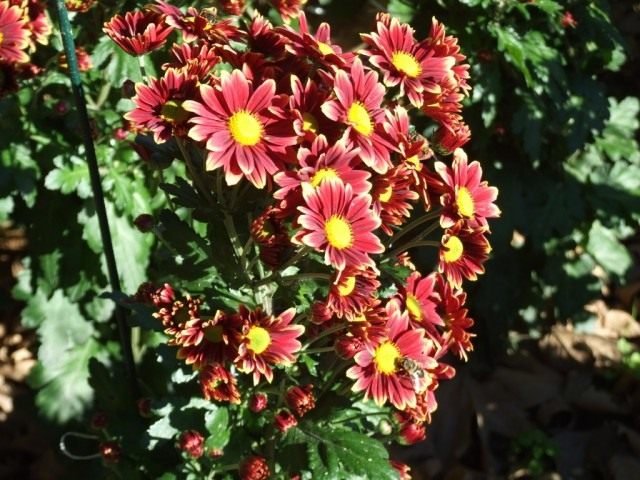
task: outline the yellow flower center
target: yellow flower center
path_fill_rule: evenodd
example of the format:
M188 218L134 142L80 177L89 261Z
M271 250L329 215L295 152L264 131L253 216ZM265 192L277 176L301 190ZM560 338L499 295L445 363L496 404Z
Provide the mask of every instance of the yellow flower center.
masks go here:
M406 300L406 307L409 312L411 316L418 320L422 320L422 312L420 304L416 297L412 294L408 294Z
M332 215L325 223L325 232L330 245L337 249L342 249L350 247L353 245L353 235L350 223L341 216L337 215Z
M349 319L350 322L366 322L367 320L364 314L359 314L355 316L350 318Z
M458 237L454 236L450 236L448 240L443 244L446 250L443 255L445 262L450 263L455 262L461 258L463 254L463 245L461 241Z
M355 276L349 276L344 279L337 287L339 295L344 297L352 293L354 289L356 284L356 280Z
M313 187L317 187L324 181L328 179L338 179L340 178L335 169L331 168L322 168L316 172L313 176L311 180L311 184Z
M354 102L350 107L347 113L347 119L356 131L363 135L368 136L373 132L373 125L369 113L361 102Z
M189 113L182 108L182 104L172 100L170 100L163 105L161 109L160 116L165 120L170 121L176 123L183 123L187 121L189 117Z
M205 329L204 334L206 339L213 343L217 343L221 342L223 337L222 332L223 334L223 328L219 324L215 326L209 327Z
M379 201L383 203L387 203L391 199L392 193L392 189L391 185L390 185L385 188L385 189L379 196Z
M468 217L472 217L475 212L475 207L473 198L469 190L465 187L460 187L457 194L456 199L456 203L459 213L463 216Z
M334 54L335 53L333 49L329 44L322 42L318 41L318 48L320 52L324 55Z
M391 341L386 341L376 348L373 356L376 367L379 372L388 375L393 374L396 370L396 362L401 356L397 347Z
M304 113L302 116L303 120L303 131L308 132L317 133L318 129L318 125L317 120L312 114L308 113Z
M270 346L271 342L271 337L268 331L262 327L256 326L252 326L246 336L249 341L248 348L256 354L261 354Z
M231 116L228 124L229 130L234 140L242 146L254 146L259 143L263 135L263 126L259 119L255 115L244 110L240 110Z
M414 170L420 171L422 168L422 163L416 154L404 160L408 163L416 169Z
M392 54L391 62L396 69L409 77L414 78L418 77L422 72L421 66L413 55L407 52L397 51Z
M4 35L1 31L0 33L0 45L2 44L4 37Z

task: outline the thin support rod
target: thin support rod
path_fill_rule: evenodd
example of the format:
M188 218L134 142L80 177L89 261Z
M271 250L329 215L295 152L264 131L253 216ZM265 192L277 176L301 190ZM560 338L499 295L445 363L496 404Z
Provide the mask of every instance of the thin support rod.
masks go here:
M72 88L76 105L80 118L81 131L86 154L91 184L108 273L109 281L112 291L117 292L121 291L117 267L114 252L100 176L83 87L81 81L72 30L64 0L56 0L56 7L59 19L63 43L68 65ZM115 313L118 332L123 354L126 372L134 399L139 398L139 393L133 356L130 333L125 317L126 313L122 306L116 305Z

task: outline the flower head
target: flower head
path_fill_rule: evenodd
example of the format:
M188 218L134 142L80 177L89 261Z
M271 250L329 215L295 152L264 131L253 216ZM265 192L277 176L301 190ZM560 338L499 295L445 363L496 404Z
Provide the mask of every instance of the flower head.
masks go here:
M164 23L164 16L152 11L146 10L142 11L125 12L124 16L116 15L104 24L103 31L117 44L127 53L135 56L144 54L162 47L170 33L174 30L172 27Z
M434 367L438 363L431 357L432 343L426 339L424 329L410 329L408 314L401 311L399 303L392 300L386 304L387 320L387 335L382 339L365 345L364 349L354 356L356 364L347 371L347 376L356 381L351 389L355 392L364 391L365 399L372 398L376 404L381 406L388 401L400 410L416 405L416 394L426 389L431 380L425 370Z
M412 322L419 326L428 330L433 330L433 325L443 325L443 322L436 310L439 298L434 291L436 280L436 275L432 274L424 277L418 272L412 272L407 279L405 285L399 288L398 298L402 303L405 310L407 311Z
M237 382L235 377L220 363L206 364L200 371L199 374L200 383L204 398L210 400L221 402L228 402L234 404L240 403L240 393L237 388Z
M269 383L273 380L273 374L272 365L286 365L295 362L296 352L300 350L301 344L297 339L304 331L304 325L290 325L295 315L295 309L291 308L277 316L267 315L259 309L250 311L242 306L237 316L243 321L237 357L234 361L239 371L253 374L253 382L257 385L263 375Z
M267 480L271 474L267 461L264 457L256 456L250 456L240 463L239 475L241 480Z
M192 458L196 459L201 457L204 453L204 437L198 431L192 430L187 430L182 432L178 440L178 448Z
M0 1L0 62L15 63L24 63L29 61L29 56L26 51L29 45L30 31L23 11L18 5L12 5L7 1Z
M206 142L207 155L206 166L209 171L223 167L227 184L234 185L244 176L258 188L263 188L267 180L267 174L272 175L278 170L279 160L287 147L296 143L296 139L291 127L291 123L281 118L276 104L275 83L272 79L266 80L255 88L241 71L235 70L230 74L223 71L219 86L200 85L201 102L189 100L184 102L183 107L196 115L190 120L193 125L188 134L193 140Z
M384 252L384 247L373 231L379 227L380 221L371 208L371 197L367 195L355 196L350 185L335 180L324 182L316 188L309 187L303 189L304 205L297 208L301 212L298 221L302 228L294 237L294 241L324 252L326 265L331 265L339 270L343 270L347 267L376 267L369 255Z
M446 231L442 238L442 245L440 249L438 271L444 275L452 286L460 288L464 279L476 280L478 274L484 273L483 263L487 260L491 249L490 245L484 234L487 229L479 228L474 229L457 225Z

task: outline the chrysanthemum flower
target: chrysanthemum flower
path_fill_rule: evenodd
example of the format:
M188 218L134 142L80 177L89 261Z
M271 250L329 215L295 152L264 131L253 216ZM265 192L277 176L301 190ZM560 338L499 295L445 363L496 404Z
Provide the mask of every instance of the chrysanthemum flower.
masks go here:
M240 393L237 387L237 380L221 363L213 363L203 366L199 373L199 379L204 398L210 400L220 402L226 402L234 404L240 403Z
M332 43L330 25L324 22L319 25L315 34L311 33L305 14L302 12L298 15L299 32L287 25L278 29L281 34L291 41L286 47L289 52L298 57L305 58L327 67L337 67L341 68L350 65L355 57L353 53L343 53L340 46Z
M295 354L300 350L301 344L297 339L304 331L304 325L290 325L295 315L295 308L290 308L276 317L272 315L267 315L259 309L251 311L241 306L238 316L243 323L237 357L234 362L239 370L244 373L252 373L254 385L258 384L263 375L269 383L273 380L273 374L272 365L285 365L293 363L296 358Z
M236 356L237 348L237 336L240 329L239 323L235 317L226 314L218 310L213 317L203 317L198 313L190 312L190 319L180 325L170 343L179 347L176 358L183 359L187 365L193 365L195 369L200 369L209 364L218 363L222 364L226 361L232 360Z
M440 127L433 136L433 143L436 150L445 154L449 154L466 144L470 140L471 134L470 130L467 124L463 121L461 116L457 114L450 114L441 122Z
M196 95L198 78L170 68L161 79L150 78L149 85L141 83L136 84L136 94L132 100L135 105L133 110L125 114L125 118L138 130L153 132L155 143L162 143L175 136L180 137L185 137L188 129L187 121L191 116L183 107L184 101Z
M345 317L352 318L360 315L367 306L371 305L373 301L376 297L376 293L380 285L375 272L369 268L346 268L343 272L339 272L333 276L326 302L326 308L339 318Z
M406 94L412 104L420 109L423 103L423 83L428 82L438 82L447 75L455 63L455 58L448 56L441 57L435 56L433 50L429 50L415 40L413 30L408 24L403 24L388 14L380 14L376 25L377 33L366 34L360 35L369 48L361 52L365 55L369 55L372 64L382 71L384 85L391 86L399 85L402 94Z
M347 371L347 377L356 381L352 388L354 392L364 391L365 399L372 398L377 405L381 406L388 401L400 410L416 405L416 393L425 390L431 381L426 369L432 368L438 363L431 357L432 343L426 339L424 329L410 329L408 313L401 311L398 302L391 300L386 305L388 336L379 343L365 345L365 349L354 356L356 364Z
M241 480L266 480L270 478L271 474L267 460L263 457L259 456L250 456L242 461L239 468L239 475Z
M109 21L104 24L103 31L117 44L127 53L135 56L144 54L162 47L173 30L173 28L164 22L164 16L152 11L144 10L146 11L132 11L126 12L124 16L116 15Z
M326 264L331 265L339 270L344 270L347 266L354 267L370 266L375 268L375 264L369 255L383 252L384 248L378 237L372 232L380 226L380 221L371 208L371 197L367 195L354 195L351 186L335 180L329 180L314 188L310 186L303 188L304 205L297 208L301 212L298 221L302 228L294 237L294 241L324 252Z
M497 188L488 186L487 182L482 180L482 169L480 164L475 161L470 164L467 163L467 155L459 148L454 153L453 161L450 168L441 162L435 162L435 170L443 180L446 189L441 196L441 202L443 206L443 210L440 223L443 228L448 228L461 220L473 226L487 227L487 218L494 218L499 216L501 212L494 203L498 194Z
M286 147L296 144L296 138L292 130L291 123L282 118L276 105L275 84L274 80L266 80L254 89L243 73L236 69L230 74L223 71L219 86L200 85L201 102L193 101L184 101L183 107L196 115L191 121L194 125L189 132L189 136L197 141L205 141L208 153L206 163L207 171L223 167L227 184L234 185L244 176L258 188L263 188L267 180L267 174L272 175L278 170L279 164L278 156L283 155Z
M339 127L335 122L329 120L321 110L321 106L327 101L329 93L324 89L320 88L317 83L310 79L303 85L301 80L295 75L291 75L291 84L290 109L296 116L294 123L294 129L298 135L308 141L312 141L317 136L322 134L332 143L336 140L340 132Z
M381 123L384 119L384 112L381 108L382 101L385 93L385 88L378 80L378 76L374 71L365 71L360 59L355 59L349 74L343 70L338 70L335 75L334 86L335 99L324 104L321 109L329 119L345 124L347 128L342 137L360 149L360 155L364 163L379 173L385 173L392 165L390 159L390 151L394 148L384 137Z
M290 18L296 18L301 12L303 7L307 0L269 0L272 5L278 12L286 23L292 19Z
M271 268L276 268L283 264L292 249L292 245L287 231L281 217L281 210L275 207L268 207L265 211L253 220L250 231L252 237L259 248L261 261Z
M234 15L241 15L244 11L246 4L245 0L220 0L220 7L225 14Z
M263 54L268 57L281 58L285 52L286 38L281 35L278 29L275 29L270 21L261 15L255 14L247 28L247 46L249 51Z
M68 10L74 12L79 12L83 13L87 11L95 4L96 0L65 0L65 5Z
M436 282L436 274L431 274L424 277L417 271L411 273L406 280L406 285L400 286L397 297L409 315L412 322L417 326L424 328L428 331L433 331L435 325L444 325L443 321L436 311L437 306L440 299L438 295L434 290Z
M394 233L393 227L401 226L411 214L413 208L412 203L420 198L419 194L413 190L413 181L412 177L406 174L406 169L401 166L390 169L386 174L374 177L371 193L374 201L374 207L379 214L381 219L381 228L384 233L390 236Z
M323 183L330 180L337 180L350 185L354 196L370 192L371 185L367 180L370 176L370 172L354 168L357 162L358 150L347 147L344 142L339 141L330 147L324 135L319 135L313 142L310 149L299 147L297 152L298 166L296 170L279 172L274 176L274 180L281 188L274 193L274 198L282 200L294 193L298 198L301 194L303 183L314 188L318 188Z
M181 44L174 44L170 52L173 61L164 64L162 68L166 70L171 69L176 69L185 73L188 75L196 77L202 81L208 77L212 72L213 67L220 62L220 58L217 54L214 48L206 44L194 44L185 43Z
M474 325L474 321L468 316L468 309L464 308L466 298L466 294L461 290L454 290L442 275L438 275L435 288L436 291L442 299L438 306L440 314L444 321L445 331L443 335L443 339L444 348L450 350L460 358L467 361L467 352L473 350L472 338L476 335L469 332L469 329Z
M463 279L476 280L478 274L484 273L483 263L487 260L491 249L490 245L484 234L486 230L482 228L471 228L457 225L445 231L442 240L442 245L440 249L438 271L444 275L452 286L460 289Z
M18 6L12 5L7 1L0 1L0 62L13 63L24 63L29 61L29 56L25 50L29 45L30 31L23 10Z
M93 67L90 55L88 53L85 49L81 47L77 47L75 51L77 59L78 69L81 72L85 72L89 70ZM60 52L58 59L58 65L63 71L68 71L68 60L65 52Z

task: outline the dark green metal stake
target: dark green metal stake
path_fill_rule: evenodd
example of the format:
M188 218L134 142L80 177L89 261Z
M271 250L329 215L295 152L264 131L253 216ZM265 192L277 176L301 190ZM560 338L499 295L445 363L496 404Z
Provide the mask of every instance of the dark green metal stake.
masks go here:
M91 183L107 267L109 280L111 288L116 293L121 291L118 273L109 226L104 197L86 104L82 83L80 77L73 35L67 11L64 0L56 0L56 6L58 14L64 48L69 68L71 83L77 109L80 116L83 140L87 158ZM139 391L129 329L125 319L126 311L117 304L115 314L127 374L134 400L139 398Z

